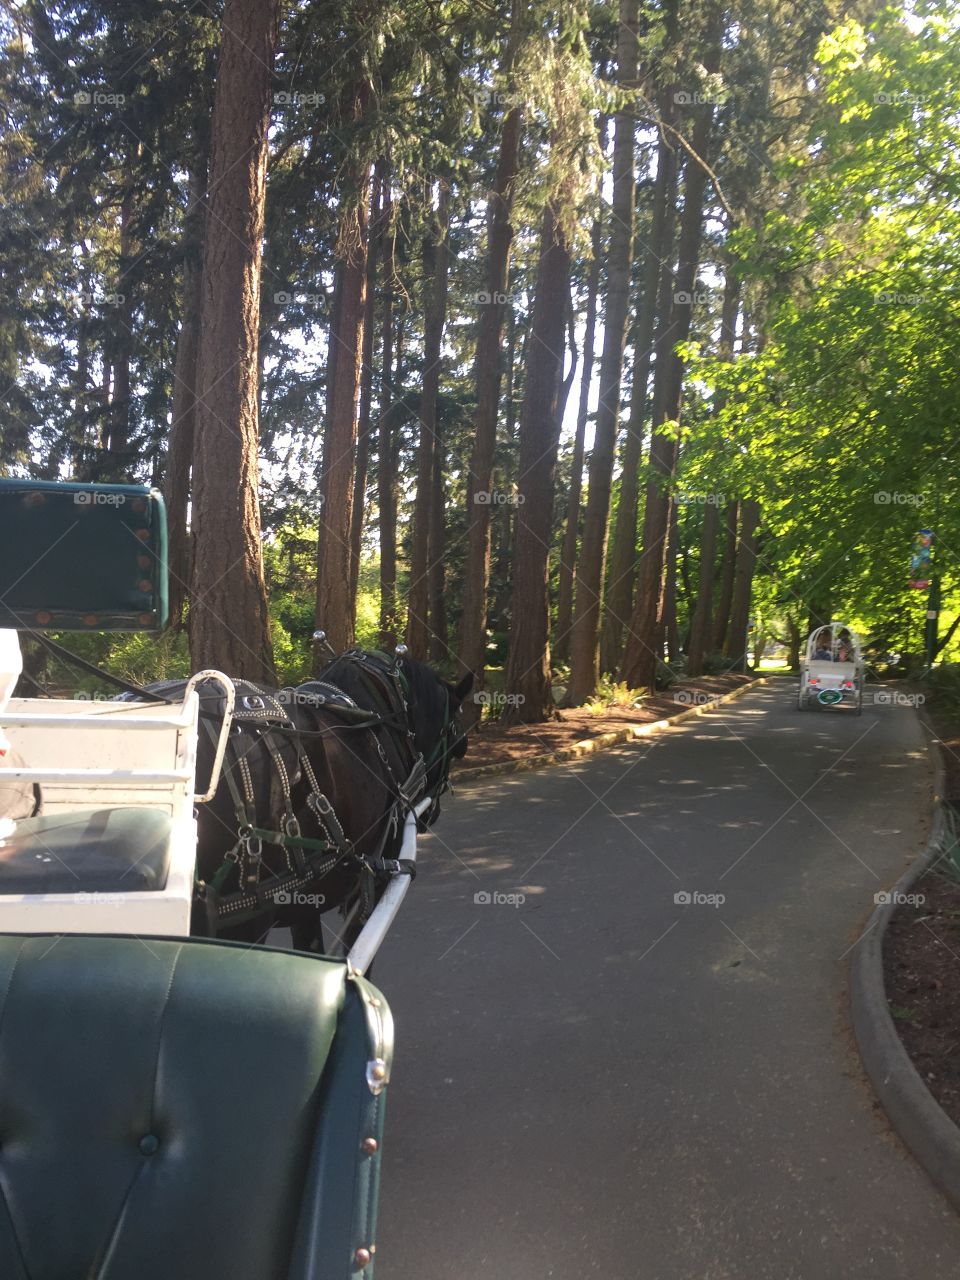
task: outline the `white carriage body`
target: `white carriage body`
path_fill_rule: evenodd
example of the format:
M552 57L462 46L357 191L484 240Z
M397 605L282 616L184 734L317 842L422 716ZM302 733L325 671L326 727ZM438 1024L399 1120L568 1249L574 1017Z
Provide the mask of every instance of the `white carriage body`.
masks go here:
M106 821L111 810L143 810L145 820L160 812L169 823L169 859L164 886L153 889L120 893L89 891L79 886L75 892L0 894L0 932L24 933L45 932L133 933L148 936L188 936L195 871L197 828L193 811L199 712L198 694L190 689L182 704L12 698L0 710L0 731L24 764L0 762L0 781L37 783L42 787L44 817L78 815L78 821ZM15 831L0 833L0 863ZM47 859L42 834L35 837L37 859Z
M798 695L798 705L801 709L813 699L829 704L852 703L859 711L862 705L864 670L859 637L846 623L832 622L816 628L808 636L800 665L800 685ZM829 634L830 657L815 655L820 652L818 640ZM845 659L839 659L842 651Z

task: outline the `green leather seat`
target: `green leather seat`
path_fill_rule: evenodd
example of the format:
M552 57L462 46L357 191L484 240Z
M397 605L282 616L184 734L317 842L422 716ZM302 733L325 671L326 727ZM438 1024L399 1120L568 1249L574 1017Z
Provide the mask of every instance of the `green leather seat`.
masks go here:
M11 1280L370 1280L384 1095L376 1082L389 1072L391 1022L383 997L335 961L229 943L98 936L0 936L0 1278Z
M165 810L131 806L91 808L43 815L18 821L14 833L0 841L0 894L79 893L83 892L124 893L164 889L171 856L171 817Z

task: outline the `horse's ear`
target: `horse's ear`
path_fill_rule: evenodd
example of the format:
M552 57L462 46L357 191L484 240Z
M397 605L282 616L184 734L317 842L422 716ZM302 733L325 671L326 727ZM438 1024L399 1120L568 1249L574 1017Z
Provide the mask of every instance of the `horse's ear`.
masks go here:
M453 692L459 702L463 702L474 686L475 677L473 672L468 672L459 682L454 688Z

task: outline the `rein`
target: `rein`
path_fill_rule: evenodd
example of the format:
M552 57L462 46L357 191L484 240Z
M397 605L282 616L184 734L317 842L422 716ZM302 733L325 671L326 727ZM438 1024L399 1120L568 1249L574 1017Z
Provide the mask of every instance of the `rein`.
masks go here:
M381 651L353 649L332 660L319 679L275 695L248 681L238 681L238 708L233 715L237 732L228 738L228 755L221 774L231 798L237 824L236 842L208 881L196 881L197 900L206 913L208 932L216 934L218 921L225 918L237 924L289 899L289 895L340 864L354 864L361 873L361 894L364 917L373 906L376 879L413 871L412 867L383 857L390 835L425 792L429 771L439 766L436 793L429 808L416 820L423 831L435 818L441 794L449 787L449 769L456 742L456 714L449 689L441 682L445 700L439 737L426 758L416 747L410 681L398 658ZM384 816L384 831L376 855L360 857L348 839L329 799L323 794L302 742L355 728L372 732L394 801ZM281 787L283 810L271 825L261 825L256 818L257 799L247 755L259 743L269 755L271 767ZM147 689L103 670L41 634L27 633L57 658L137 699L176 705L177 698ZM363 709L329 677L340 662L353 665L375 708ZM333 714L339 722L318 730L299 727L285 709L283 694L291 693L296 704ZM304 837L293 809L292 784L304 777L308 786L307 803L322 833L319 837ZM201 699L200 721L213 742L224 717L203 707ZM286 869L275 874L263 861L264 844L281 849ZM295 762L293 776L274 737L292 746ZM235 871L238 888L222 892ZM391 761L387 746L393 745L395 759Z

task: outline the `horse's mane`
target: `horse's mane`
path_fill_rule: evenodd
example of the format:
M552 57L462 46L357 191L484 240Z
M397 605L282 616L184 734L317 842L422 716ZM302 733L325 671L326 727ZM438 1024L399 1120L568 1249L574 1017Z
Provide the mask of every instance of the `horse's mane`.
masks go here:
M397 664L408 690L408 701L417 712L416 719L423 733L439 731L447 716L447 686L429 665L402 653L396 658ZM323 668L317 679L330 682L362 705L369 705L369 687L360 664L346 655L340 655ZM392 663L392 655L378 655L382 660ZM419 746L422 750L425 744L421 742Z

